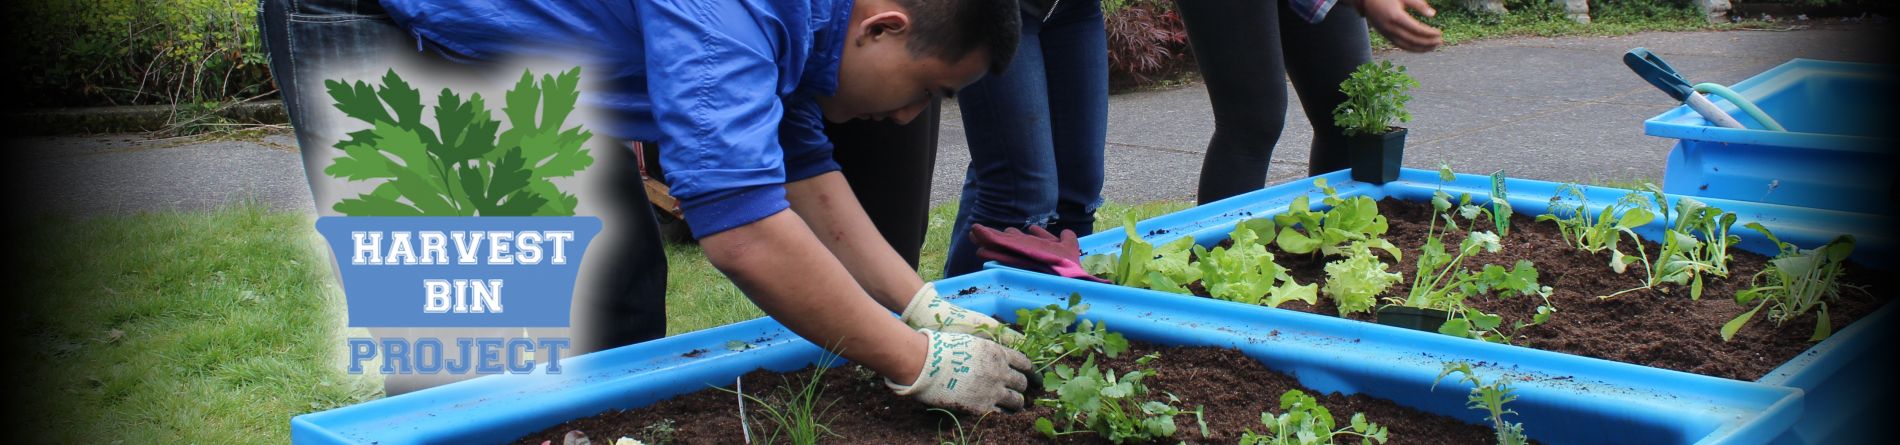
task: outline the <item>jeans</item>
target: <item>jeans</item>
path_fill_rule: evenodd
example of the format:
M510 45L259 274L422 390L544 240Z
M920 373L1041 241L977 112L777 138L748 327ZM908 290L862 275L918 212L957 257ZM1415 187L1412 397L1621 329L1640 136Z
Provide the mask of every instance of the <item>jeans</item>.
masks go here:
M985 77L957 94L971 156L943 275L949 277L980 270L982 262L968 233L973 223L997 228L1043 226L1055 233L1067 228L1082 236L1092 232L1104 176L1103 158L1107 123L1107 60L1106 35L1099 0L1072 0L1059 3L1048 19L1024 15L1019 49L1006 72Z
M437 59L419 52L414 39L387 17L375 0L263 0L259 6L259 23L270 67L292 123L318 212L326 217L338 215L331 207L338 201L367 191L374 185L334 178L322 172L342 152L332 145L366 124L345 118L335 109L323 83L327 78L379 83L384 72L393 68L423 91L425 105L436 97L423 82L457 85L491 85L520 77L520 68L485 70ZM563 186L582 200L576 214L600 217L604 226L587 251L577 281L569 329L441 328L423 329L371 328L372 338L433 336L452 339L456 337L571 336L572 345L565 355L583 354L664 336L666 265L651 206L647 203L632 154L625 144L598 137L588 144L596 162ZM386 392L393 395L474 376L397 374L386 376ZM444 355L460 355L454 346L446 346ZM567 67L535 67L541 73ZM490 109L499 108L501 100L489 100Z
M1214 113L1215 131L1210 139L1200 175L1197 200L1204 204L1264 187L1270 160L1285 123L1288 102L1286 84L1290 80L1314 129L1308 175L1316 175L1349 167L1345 133L1333 123L1332 110L1346 99L1338 87L1358 66L1371 60L1366 21L1353 7L1335 6L1319 24L1307 23L1289 9L1285 1L1177 0L1177 5L1206 85Z

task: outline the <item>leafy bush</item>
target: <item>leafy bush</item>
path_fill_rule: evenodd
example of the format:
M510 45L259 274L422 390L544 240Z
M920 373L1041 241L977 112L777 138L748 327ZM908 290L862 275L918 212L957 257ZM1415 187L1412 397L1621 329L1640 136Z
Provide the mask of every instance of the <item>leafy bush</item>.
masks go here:
M30 107L181 103L225 100L259 95L270 91L269 73L256 26L257 3L252 0L24 0L13 3L5 19L13 64L31 68L13 83L17 88L15 106Z
M1164 74L1185 66L1188 52L1187 34L1183 23L1170 2L1151 0L1122 0L1106 2L1102 4L1107 36L1109 69L1111 80L1119 80L1121 84L1131 83L1140 84L1151 82L1151 76Z
M1385 133L1396 124L1409 121L1412 117L1405 109L1405 105L1412 97L1405 93L1411 88L1419 86L1417 81L1405 73L1405 67L1395 65L1388 61L1362 64L1340 85L1340 89L1348 98L1334 109L1334 121L1349 135Z

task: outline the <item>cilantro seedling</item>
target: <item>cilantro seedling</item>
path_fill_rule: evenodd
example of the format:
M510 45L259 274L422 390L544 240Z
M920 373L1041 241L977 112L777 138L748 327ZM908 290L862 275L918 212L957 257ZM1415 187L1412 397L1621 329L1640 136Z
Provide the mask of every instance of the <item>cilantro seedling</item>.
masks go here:
M1112 358L1127 350L1129 346L1128 341L1119 333L1109 332L1105 325L1089 320L1077 320L1089 309L1089 305L1081 302L1081 296L1077 293L1072 293L1064 306L1052 304L1036 309L1020 309L1016 311L1018 325L1022 328L1023 340L1011 346L1026 355L1031 361L1034 373L1039 374L1052 364L1064 358L1081 353L1099 353ZM996 324L989 329L1001 330L1007 328ZM1000 333L992 332L992 338L1001 338Z
M1146 365L1159 358L1159 354L1149 354L1136 361L1137 370L1118 375L1112 370L1098 366L1093 355L1089 356L1079 369L1059 364L1051 371L1044 374L1044 387L1057 397L1038 399L1036 404L1053 408L1055 420L1040 416L1034 423L1034 429L1050 438L1092 432L1113 443L1146 442L1173 436L1177 430L1173 417L1192 413L1200 425L1202 436L1208 435L1201 408L1190 411L1182 410L1171 404L1179 401L1170 394L1168 402L1144 400L1151 392L1142 381L1157 374Z
M1411 114L1405 110L1405 105L1411 98L1406 92L1411 88L1418 87L1418 82L1407 74L1405 66L1395 65L1388 60L1377 63L1365 63L1356 68L1340 86L1340 91L1345 94L1346 100L1337 105L1333 112L1335 123L1349 135L1387 133L1392 125L1411 120Z
M1460 380L1474 385L1468 396L1467 405L1469 409L1486 411L1491 422L1499 445L1523 445L1529 443L1522 424L1506 421L1503 417L1519 413L1504 406L1518 398L1503 377L1487 383L1473 371L1469 363L1463 362L1452 362L1443 364L1443 371L1434 379L1433 388L1446 377L1454 373L1458 373L1464 375Z
M1840 299L1843 288L1860 290L1861 288L1840 283L1846 259L1851 255L1855 242L1851 235L1844 235L1816 249L1804 250L1790 243L1783 242L1760 223L1749 223L1746 227L1756 230L1778 246L1779 252L1766 268L1753 277L1752 287L1737 293L1736 302L1744 307L1754 302L1754 308L1725 323L1720 332L1724 341L1728 341L1765 307L1769 310L1767 318L1778 325L1812 311L1816 316L1816 325L1809 341L1819 341L1831 336L1832 331L1827 302Z
M337 109L350 118L370 125L369 129L349 133L349 137L334 146L345 153L323 170L326 175L350 181L381 181L371 192L339 201L332 209L349 216L573 216L578 199L555 186L549 179L572 176L594 162L583 145L593 134L578 126L563 128L578 98L579 67L556 76L544 75L538 83L531 72L525 72L516 86L505 94L503 110L511 127L503 132L479 93L465 99L446 88L441 91L433 111L434 125L423 119L421 94L390 69L377 87L362 82L324 81Z
M1270 411L1261 413L1260 421L1268 430L1262 434L1247 429L1238 441L1239 445L1296 445L1333 444L1345 439L1357 438L1361 444L1387 443L1389 433L1385 427L1369 422L1363 413L1354 413L1347 427L1335 429L1335 421L1329 410L1319 404L1316 399L1297 389L1292 389L1282 394L1279 405L1283 413L1276 415Z

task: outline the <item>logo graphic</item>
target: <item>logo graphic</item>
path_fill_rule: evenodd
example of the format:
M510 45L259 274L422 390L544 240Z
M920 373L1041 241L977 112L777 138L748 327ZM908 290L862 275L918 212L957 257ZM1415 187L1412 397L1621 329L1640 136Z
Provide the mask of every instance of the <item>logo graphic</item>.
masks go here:
M573 217L579 198L563 191L550 179L573 176L594 162L584 145L593 135L579 126L563 128L578 99L579 68L537 78L529 71L505 95L501 112L508 125L504 131L480 93L465 98L444 87L426 119L421 94L391 69L378 86L329 79L324 83L339 112L369 126L334 145L344 153L323 171L333 178L376 183L372 191L339 201L332 209L347 216L318 218L317 228L332 248L342 277L351 327L421 327L567 327L575 280L587 246L602 226L596 217ZM361 372L361 361L384 355L383 372L440 372L444 344L462 347L462 363L448 362L449 372L498 372L503 366L469 366L469 349L480 349L479 359L499 358L509 372L530 372L536 345L548 356L547 373L558 373L559 349L568 346L567 338L384 339L350 338L351 372Z

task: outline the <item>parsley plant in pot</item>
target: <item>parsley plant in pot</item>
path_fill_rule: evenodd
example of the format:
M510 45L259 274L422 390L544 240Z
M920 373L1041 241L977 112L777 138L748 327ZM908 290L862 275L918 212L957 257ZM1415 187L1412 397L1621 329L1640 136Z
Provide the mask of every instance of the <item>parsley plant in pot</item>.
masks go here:
M1352 180L1381 184L1397 179L1407 129L1395 125L1410 121L1411 117L1404 104L1412 98L1406 92L1419 84L1405 72L1405 67L1394 65L1389 61L1361 64L1339 88L1348 98L1334 109L1334 121L1348 136L1349 163Z

